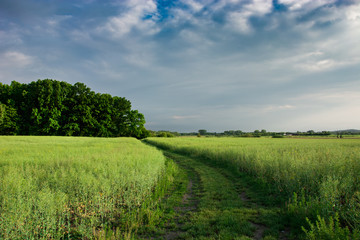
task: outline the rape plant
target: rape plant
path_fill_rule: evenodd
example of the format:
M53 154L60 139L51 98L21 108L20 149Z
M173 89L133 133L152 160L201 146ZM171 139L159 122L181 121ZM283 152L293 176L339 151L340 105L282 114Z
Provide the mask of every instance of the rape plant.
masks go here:
M118 231L117 235L124 236L126 232L130 235L142 223L141 215L144 208L151 204L153 192L158 182L162 180L165 168L165 158L160 151L146 145L135 139L129 138L83 138L61 137L0 137L0 239L35 239L92 238L105 229L113 231Z
M210 161L239 172L244 172L257 178L259 182L276 189L278 196L285 196L283 202L287 202L287 211L292 221L306 225L306 217L316 221L317 215L325 219L333 218L338 214L340 222L351 230L360 230L360 141L356 139L300 139L250 138L176 138L170 139L150 138L145 141L176 152L190 155Z

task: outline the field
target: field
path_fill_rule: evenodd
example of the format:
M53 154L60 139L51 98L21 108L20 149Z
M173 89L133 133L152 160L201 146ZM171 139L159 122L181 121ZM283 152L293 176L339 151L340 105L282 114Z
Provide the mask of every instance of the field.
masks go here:
M295 139L247 138L151 138L146 140L157 146L177 153L186 155L230 169L238 174L246 173L270 190L270 194L282 201L291 227L299 229L301 225L309 229L307 235L310 239L312 235L316 236L316 231L327 231L334 232L338 231L344 235L349 234L347 229L352 230L356 236L360 228L360 141L356 139ZM321 230L317 229L316 225L311 225L316 221ZM307 224L306 218L310 219Z
M147 138L144 142L131 138L38 137L2 136L0 140L0 239L217 239L360 239L360 139L230 138L198 138L194 137L176 138Z
M118 230L118 237L122 238L133 231L142 220L144 212L151 204L151 197L165 170L165 158L160 151L145 145L136 139L128 138L82 138L60 137L0 137L0 235L0 239L29 239L92 238L114 228Z

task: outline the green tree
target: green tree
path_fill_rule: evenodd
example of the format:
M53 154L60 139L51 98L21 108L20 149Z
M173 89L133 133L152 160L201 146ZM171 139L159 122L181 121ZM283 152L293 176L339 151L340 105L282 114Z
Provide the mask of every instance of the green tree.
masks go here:
M144 115L138 112L138 110L132 110L127 113L127 122L126 120L127 126L127 135L132 137L141 138L147 137L149 133L148 132L144 127L145 121Z
M307 135L314 135L315 133L315 131L313 130L308 130L307 133Z
M43 135L93 136L108 137L131 136L139 138L147 137L150 133L144 128L145 120L144 115L135 110L131 110L131 102L122 97L113 97L108 94L102 94L94 92L84 84L79 82L72 85L68 83L49 79L45 79L27 84L23 84L13 81L10 85L0 84L0 91L1 115L0 121L2 134Z
M114 134L114 136L128 136L128 124L129 120L126 118L128 118L128 114L131 110L131 102L122 97L113 97L113 109L111 113L112 125L112 130Z
M16 135L18 132L18 126L17 124L18 116L15 108L0 103L0 135Z
M5 116L6 109L6 105L0 103L0 126L3 126L3 123L5 122L5 118L6 114Z
M70 86L67 95L66 99L64 101L64 105L65 105L63 113L64 117L62 119L63 131L64 135L85 136L93 136L96 131L97 124L96 119L93 118L92 113L92 106L95 93L90 90L85 84L79 82L74 84L74 86Z
M62 90L60 82L48 79L43 80L38 80L34 85L31 92L31 98L33 99L34 103L31 113L31 117L30 117L32 125L30 127L30 133L37 135L58 135L60 128L60 122L62 111L64 107L62 104L63 98ZM29 93L25 94L29 96Z
M207 131L208 130L203 129L199 129L201 130L198 130L198 133L203 136L206 135Z

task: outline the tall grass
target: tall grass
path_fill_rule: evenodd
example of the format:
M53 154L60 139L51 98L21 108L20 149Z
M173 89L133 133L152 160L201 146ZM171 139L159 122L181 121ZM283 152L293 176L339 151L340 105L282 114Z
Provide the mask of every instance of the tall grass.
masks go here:
M165 159L161 152L143 144L139 140L128 138L80 138L58 137L0 137L0 239L29 239L92 238L102 232L110 230L120 232L122 237L130 236L141 220L140 213L147 205L151 204L151 196L165 169Z
M276 190L279 196L285 196L287 200L287 211L291 218L306 224L305 218L309 218L316 221L318 215L325 219L334 220L337 216L342 225L354 231L360 230L360 141L356 139L305 139L235 138L175 138L171 139L149 138L148 141L165 148L178 152L200 157L233 169L237 171L245 172L255 177L260 181Z

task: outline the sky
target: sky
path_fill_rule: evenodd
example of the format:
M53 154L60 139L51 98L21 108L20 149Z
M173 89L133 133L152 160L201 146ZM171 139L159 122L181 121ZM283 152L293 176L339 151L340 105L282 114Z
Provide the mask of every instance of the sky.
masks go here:
M205 129L210 132L221 132L227 130L251 131L265 129L269 131L314 131L360 128L360 0L180 0L174 1L162 0L0 0L0 83L9 84L13 81L27 83L41 79L53 79L70 83L82 82L94 91L124 97L132 102L132 107L145 115L147 129L186 132L195 132L199 129Z

